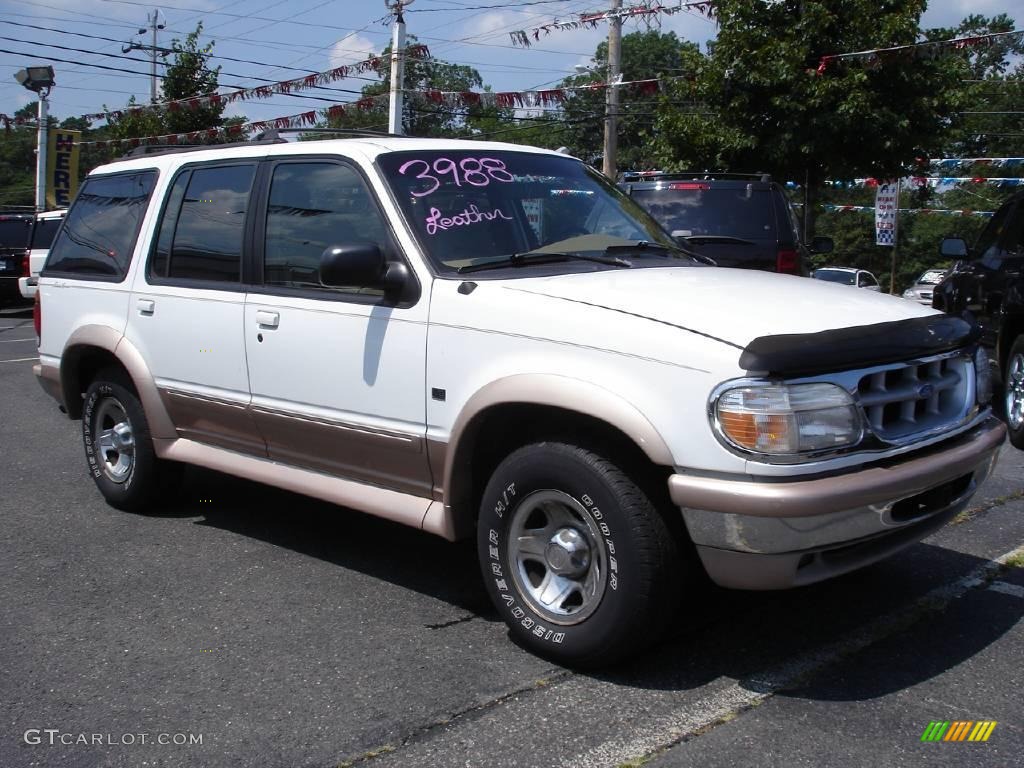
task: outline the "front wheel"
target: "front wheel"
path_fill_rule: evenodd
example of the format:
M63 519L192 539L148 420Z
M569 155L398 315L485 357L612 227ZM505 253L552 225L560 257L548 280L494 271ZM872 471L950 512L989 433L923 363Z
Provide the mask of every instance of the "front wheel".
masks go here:
M1024 449L1024 334L1015 339L1008 355L1004 380L1004 399L1005 413L1010 442L1018 449Z
M655 641L676 612L681 585L677 544L664 520L643 490L613 462L582 447L556 442L543 442L526 446L509 455L496 469L483 495L478 532L478 552L488 593L517 641L540 655L576 666L596 666L614 661Z

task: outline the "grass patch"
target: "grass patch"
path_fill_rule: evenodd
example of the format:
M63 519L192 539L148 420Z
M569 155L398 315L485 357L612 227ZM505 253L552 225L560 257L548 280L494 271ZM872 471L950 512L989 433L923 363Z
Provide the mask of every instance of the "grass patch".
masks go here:
M1006 566L1019 568L1024 568L1024 552L1019 552L1006 560L1005 563Z

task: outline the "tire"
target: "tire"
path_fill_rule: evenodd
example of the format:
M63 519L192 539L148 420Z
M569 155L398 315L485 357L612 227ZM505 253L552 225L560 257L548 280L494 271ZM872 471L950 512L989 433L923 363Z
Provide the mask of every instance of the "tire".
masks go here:
M478 554L488 593L517 643L546 658L576 667L607 665L658 640L678 608L682 582L678 544L650 499L632 479L612 462L582 447L556 442L540 442L515 450L496 468L483 494L478 525Z
M127 376L120 370L112 368L101 370L86 391L82 420L83 441L89 472L106 501L115 508L131 512L142 512L155 506L162 500L179 475L180 466L159 460L155 453L148 424L141 404Z
M1015 338L1010 349L1005 367L1003 387L1003 406L1005 418L1008 429L1010 442L1018 449L1024 449L1024 335Z

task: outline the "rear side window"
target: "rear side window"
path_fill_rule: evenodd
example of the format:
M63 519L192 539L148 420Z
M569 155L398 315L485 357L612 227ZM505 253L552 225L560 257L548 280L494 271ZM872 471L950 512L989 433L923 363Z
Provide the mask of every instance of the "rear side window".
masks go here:
M44 272L62 273L120 280L125 276L157 175L156 171L141 172L92 177L87 179L68 214L63 228L50 249Z
M202 167L183 172L175 179L168 196L150 265L150 277L169 279L240 283L244 228L255 170L255 164Z

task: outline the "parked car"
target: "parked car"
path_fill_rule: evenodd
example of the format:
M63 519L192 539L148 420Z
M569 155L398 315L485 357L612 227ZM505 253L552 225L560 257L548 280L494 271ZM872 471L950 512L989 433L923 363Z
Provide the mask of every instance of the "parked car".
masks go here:
M816 582L874 562L935 531L963 509L990 472L1006 430L991 414L970 324L917 305L789 276L708 266L684 253L653 219L585 163L558 153L511 144L377 136L317 142L265 143L140 156L91 171L50 250L36 293L40 384L81 427L87 468L100 493L115 507L143 512L164 499L182 464L191 463L343 505L451 539L475 537L486 590L516 640L540 654L574 665L596 665L633 653L657 638L696 587L687 559L722 586L750 589L786 588Z
M945 279L934 291L933 304L936 308L978 324L981 329L981 342L990 351L1003 387L1003 404L1011 441L1017 448L1024 448L1024 192L1018 192L999 208L971 249L961 238L948 238L942 241L939 251L943 256L957 260Z
M762 174L709 174L645 172L624 174L619 186L654 217L662 226L688 249L713 259L719 266L746 268L807 276L809 254L832 252L833 244L830 238L816 237L809 246L803 243L797 218L781 186Z
M933 293L935 286L942 282L948 270L943 268L933 268L924 271L902 294L903 298L915 301L926 306L932 306Z
M861 288L879 293L881 289L877 280L871 272L854 268L838 267L824 267L815 270L812 275L814 279Z
M0 215L0 305L22 302L18 281L22 274L24 260L29 246L34 220L34 213L5 213Z
M37 214L31 236L27 259L25 259L22 268L22 275L18 281L19 291L22 297L30 300L34 298L39 275L55 235L67 212L66 208Z

